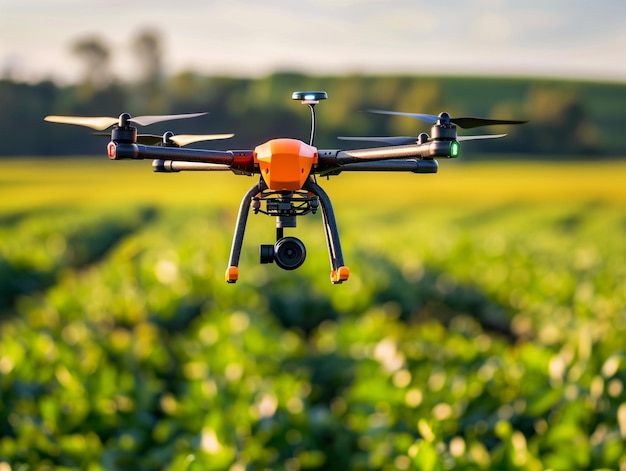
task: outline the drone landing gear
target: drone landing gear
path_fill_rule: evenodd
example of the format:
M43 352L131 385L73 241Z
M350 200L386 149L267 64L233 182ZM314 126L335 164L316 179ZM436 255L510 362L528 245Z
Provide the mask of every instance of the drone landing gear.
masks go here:
M348 280L350 270L344 266L343 257L334 213L330 199L323 189L312 180L307 180L301 192L275 192L269 191L264 181L260 181L249 190L243 198L239 210L226 278L227 283L235 283L238 278L238 266L247 219L251 204L255 214L260 212L267 215L276 216L276 244L261 244L260 249L260 263L276 263L281 269L292 270L301 266L306 257L306 250L304 244L297 238L284 236L284 227L296 227L296 217L310 213L315 213L320 205L322 210L322 214L331 265L331 280L334 285ZM261 201L265 201L265 210L261 209Z
M340 284L347 280L349 276L349 268L345 266L335 217L330 198L324 190L313 180L309 179L303 186L303 189L308 191L318 198L322 211L322 216L325 232L331 267L331 282L334 284Z

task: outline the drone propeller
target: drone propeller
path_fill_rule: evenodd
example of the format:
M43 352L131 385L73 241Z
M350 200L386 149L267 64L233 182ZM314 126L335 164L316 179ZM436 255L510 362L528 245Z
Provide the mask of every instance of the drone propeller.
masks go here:
M173 115L157 115L133 117L124 113L117 118L111 117L91 117L69 116L58 116L54 115L46 116L44 120L50 122L64 124L70 124L84 126L100 131L104 130L115 124L123 126L128 122L132 122L141 126L146 126L157 123L166 121L199 117L208 113L203 112L201 113L177 114Z
M175 135L168 138L173 142L182 147L193 143L212 140L216 140L232 138L235 135L232 133L225 134L220 134L198 135Z
M506 136L508 134L499 134L495 135L477 135L461 136L457 136L456 139L458 141L482 140L485 139L493 139L502 138Z
M369 142L375 142L389 144L393 146L408 145L419 143L419 138L407 136L392 136L386 137L387 136L376 137L361 137L339 136L338 140ZM460 136L455 137L457 141L465 141L487 139L493 139L505 137L507 134L499 134L495 135L482 135Z
M493 119L488 118L466 117L452 117L447 113L442 113L438 116L418 113L411 113L380 110L371 109L367 112L381 114L403 116L421 120L431 124L437 124L439 121L442 124L448 124L453 123L462 128L468 129L482 126L493 125L504 125L523 124L528 121Z
M162 135L152 134L138 134L135 141L139 144L148 145L155 145L173 143L181 147L198 142L231 138L235 135L233 133L223 134L194 135L188 134L174 135L170 130ZM93 135L110 137L110 133L102 132L98 132Z

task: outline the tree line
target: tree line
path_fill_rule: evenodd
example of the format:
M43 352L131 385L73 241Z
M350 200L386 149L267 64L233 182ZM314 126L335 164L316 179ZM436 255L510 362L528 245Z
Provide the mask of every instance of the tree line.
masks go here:
M580 157L626 156L626 143L620 134L626 126L626 117L619 103L626 103L626 84L517 78L416 76L408 75L360 75L314 76L291 72L279 72L260 78L208 76L187 70L167 77L162 70L162 48L158 34L146 31L132 41L138 62L133 81L119 81L110 71L110 49L98 38L84 38L72 47L84 64L84 77L73 85L60 85L51 81L28 83L6 78L0 80L0 155L70 155L103 154L107 140L94 137L87 128L44 123L43 117L49 114L96 116L118 116L122 111L135 115L181 113L203 111L211 112L207 117L155 125L139 132L161 133L167 130L182 133L209 133L234 132L236 137L226 142L214 142L209 146L220 148L251 148L270 138L291 137L307 140L310 127L310 112L289 98L294 90L326 90L330 99L318 106L318 131L316 145L327 148L346 147L346 142L338 141L336 136L413 135L429 131L427 124L407 118L368 114L362 111L372 108L436 114L445 110L456 116L475 116L530 120L524 126L460 130L459 134L507 132L509 137L496 141L467 143L473 155Z

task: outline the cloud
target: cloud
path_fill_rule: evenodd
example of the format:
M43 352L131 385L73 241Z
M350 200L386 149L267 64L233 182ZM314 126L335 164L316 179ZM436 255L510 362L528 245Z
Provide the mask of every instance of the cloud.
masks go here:
M504 42L508 41L511 35L512 28L509 20L505 16L500 14L487 12L479 15L473 19L472 31L475 39L481 42Z

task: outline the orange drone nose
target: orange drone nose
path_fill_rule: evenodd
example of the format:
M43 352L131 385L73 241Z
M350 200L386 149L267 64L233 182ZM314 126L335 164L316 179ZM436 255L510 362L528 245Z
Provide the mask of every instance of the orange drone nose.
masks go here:
M259 164L262 176L270 190L293 191L301 189L309 176L312 166L318 162L317 149L299 140L283 138L271 140L256 147L254 154L255 163Z

